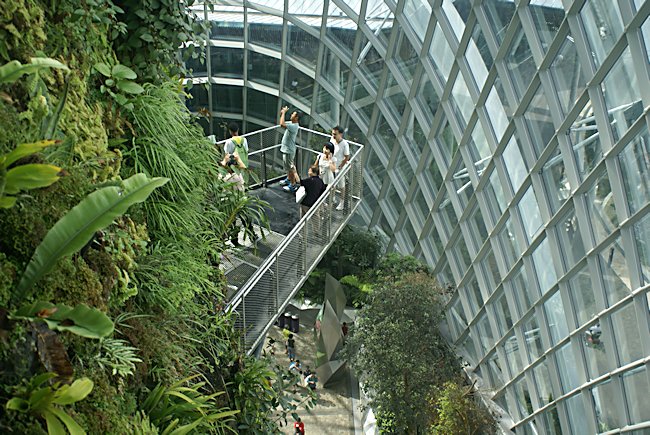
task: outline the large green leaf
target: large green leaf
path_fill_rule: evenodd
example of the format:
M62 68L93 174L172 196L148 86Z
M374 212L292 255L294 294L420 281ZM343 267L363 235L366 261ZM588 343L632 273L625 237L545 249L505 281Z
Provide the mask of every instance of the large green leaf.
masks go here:
M31 63L22 65L19 61L13 60L2 66L0 66L0 84L12 83L19 79L22 76L26 74L31 74L37 72L42 69L55 68L69 71L67 66L56 60L49 58L31 58Z
M64 256L73 254L82 248L93 236L95 232L111 224L114 219L125 213L130 205L144 201L154 189L163 185L169 180L165 178L149 178L145 174L139 173L122 182L122 186L111 186L102 188L90 194L64 216L50 229L41 243L36 249L16 289L16 298L24 297L26 292Z
M4 156L0 156L0 167L7 167L22 158L40 151L45 148L57 142L53 140L43 140L43 141L32 143L24 143L19 145L12 151Z
M85 377L76 380L70 385L62 385L57 391L53 403L61 405L68 405L83 400L92 390L94 385L92 380Z
M16 312L9 316L12 319L20 319L45 322L51 330L68 331L84 337L97 339L105 337L111 334L114 328L113 322L101 311L83 304L78 305L73 308L63 304L54 304L42 301L38 301L32 304L21 307Z
M22 190L28 190L50 186L58 180L61 173L61 168L52 165L40 164L24 164L11 169L7 172L5 178L6 182L5 189L5 194L15 194Z
M136 79L137 77L136 73L131 69L124 65L120 64L113 66L111 73L112 77L119 79Z
M71 417L64 411L53 406L50 410L56 417L63 422L71 435L85 435L86 433L84 429Z
M126 80L117 80L116 85L118 89L124 92L131 94L139 94L144 92L144 88L137 83Z

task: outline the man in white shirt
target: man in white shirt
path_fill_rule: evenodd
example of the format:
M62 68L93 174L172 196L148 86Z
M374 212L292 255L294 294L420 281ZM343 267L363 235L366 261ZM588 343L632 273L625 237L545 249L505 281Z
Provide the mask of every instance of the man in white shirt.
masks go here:
M284 169L287 173L287 177L279 183L283 186L290 185L290 179L289 181L290 172L295 166L296 142L297 135L299 128L299 121L301 116L301 112L295 110L290 117L291 122L286 122L285 118L286 114L289 109L287 106L283 106L280 112L279 124L285 130L282 139L280 151L282 155ZM298 187L294 189L290 186L290 190L293 194Z
M337 163L337 173L341 170L350 159L350 149L349 144L343 137L343 128L339 126L332 127L331 136L331 142L335 145L334 159ZM344 209L344 202L346 186L346 180L342 180L337 184L341 192L341 200L336 209L340 211Z

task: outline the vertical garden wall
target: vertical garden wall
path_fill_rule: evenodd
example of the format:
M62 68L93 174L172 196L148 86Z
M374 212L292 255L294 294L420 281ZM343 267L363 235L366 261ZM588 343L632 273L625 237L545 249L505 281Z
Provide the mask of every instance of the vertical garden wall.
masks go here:
M0 433L212 433L231 432L272 433L303 397L284 392L297 381L266 360L251 361L241 353L231 319L222 313L224 278L218 267L225 240L242 214L263 224L263 204L219 181L218 156L184 106L183 70L177 47L204 29L177 1L71 1L7 0L0 11L0 407Z

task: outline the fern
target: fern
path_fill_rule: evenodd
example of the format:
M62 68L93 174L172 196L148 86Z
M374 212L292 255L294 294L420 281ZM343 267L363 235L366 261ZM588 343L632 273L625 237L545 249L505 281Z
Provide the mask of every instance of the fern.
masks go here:
M120 339L115 339L109 338L101 341L101 345L100 352L96 360L98 364L101 368L110 370L112 374L121 377L126 377L134 374L135 364L143 361L137 355L138 349L129 345L127 341Z

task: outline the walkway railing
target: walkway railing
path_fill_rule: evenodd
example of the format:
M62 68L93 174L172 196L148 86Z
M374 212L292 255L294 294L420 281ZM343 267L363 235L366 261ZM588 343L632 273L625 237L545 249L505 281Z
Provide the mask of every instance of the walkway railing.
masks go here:
M281 240L259 265L249 264L250 276L238 288L227 304L227 309L237 314L236 326L242 330L242 337L249 355L261 344L267 332L332 244L359 205L363 189L362 158L363 145L349 141L351 159L339 172L335 181L301 219L285 238ZM252 173L251 188L265 187L286 177L282 167L282 155L279 149L284 128L276 126L244 135L249 143L249 167ZM297 139L296 165L301 178L307 177L307 169L314 161L317 153L329 139L329 135L300 127ZM344 201L343 211L336 208L335 198ZM223 146L224 140L216 145ZM299 207L294 201L291 206Z

